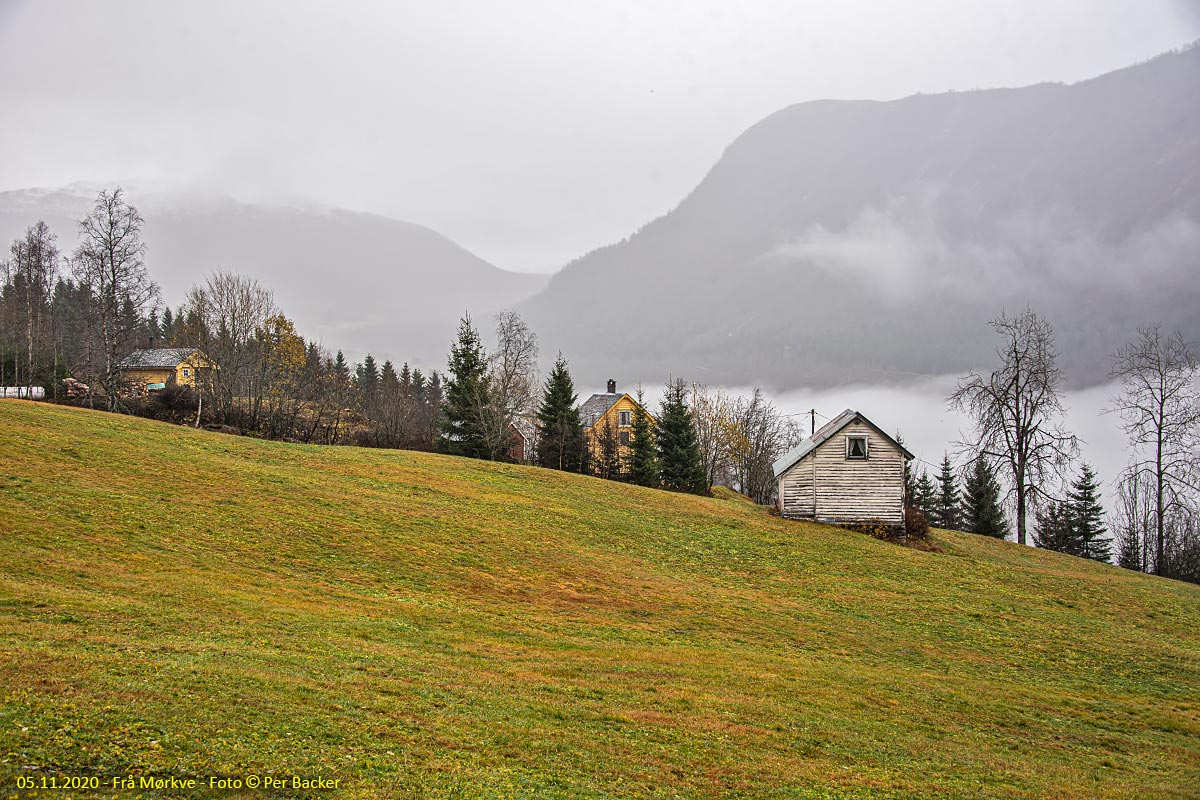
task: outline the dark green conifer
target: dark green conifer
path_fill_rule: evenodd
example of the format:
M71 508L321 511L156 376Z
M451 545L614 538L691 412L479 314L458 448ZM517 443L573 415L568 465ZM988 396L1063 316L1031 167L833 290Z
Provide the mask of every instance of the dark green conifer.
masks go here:
M658 452L658 462L662 487L674 491L704 494L706 490L706 477L690 411L687 405L686 390L682 380L676 380L668 384L662 404L656 435Z
M542 467L581 473L584 469L586 448L584 430L576 402L577 397L566 361L560 353L546 382L542 402L538 412L538 436L537 463Z
M1080 475L1073 484L1068 499L1071 525L1080 550L1075 554L1098 561L1109 562L1112 556L1110 539L1105 535L1107 531L1104 525L1104 511L1100 498L1100 487L1094 471L1086 462L1082 467Z
M1081 544L1072 522L1069 504L1050 501L1036 511L1035 518L1035 525L1033 533L1033 542L1038 547L1072 555L1080 555Z
M906 459L904 465L904 503L906 507L916 505L916 496L917 488L912 471L911 462ZM896 436L896 441L902 448L904 445L904 441L902 436L898 430Z
M934 512L930 522L936 527L953 530L960 530L961 522L960 507L961 495L958 485L948 454L944 454L943 460L937 482L937 494L934 506Z
M370 417L374 416L378 407L380 387L380 376L378 366L373 356L369 352L361 364L357 365L355 383L359 393L359 399L362 410Z
M963 503L963 526L969 532L999 538L1006 538L1008 534L1008 526L1001 504L1001 490L994 473L985 457L980 456L976 460L965 481Z
M479 458L486 457L488 452L482 428L480 409L486 407L489 384L486 355L478 333L473 326L468 315L461 319L456 340L452 345L448 362L450 379L445 383L440 426L441 435L438 444L440 450L447 453ZM414 384L418 378L414 374Z
M916 483L914 504L928 520L934 519L937 494L934 484L927 471L922 470L920 477Z
M643 408L643 394L640 386L637 392L637 405L633 411L630 444L629 467L629 479L637 485L649 487L659 487L660 479L655 432L650 416Z

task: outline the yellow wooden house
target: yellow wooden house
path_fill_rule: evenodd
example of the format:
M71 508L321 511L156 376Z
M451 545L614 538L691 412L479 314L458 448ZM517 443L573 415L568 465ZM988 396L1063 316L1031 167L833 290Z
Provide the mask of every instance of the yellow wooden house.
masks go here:
M195 386L199 380L205 386L211 381L211 372L218 366L197 348L159 348L134 351L121 362L122 381L134 391L154 391L171 385L182 386Z
M607 383L607 392L594 394L580 406L580 415L590 447L604 435L615 435L619 448L619 456L623 461L630 453L630 439L632 431L634 409L641 408L635 398L626 393L618 393L616 380L609 379ZM656 424L656 418L647 411L647 416L652 427Z

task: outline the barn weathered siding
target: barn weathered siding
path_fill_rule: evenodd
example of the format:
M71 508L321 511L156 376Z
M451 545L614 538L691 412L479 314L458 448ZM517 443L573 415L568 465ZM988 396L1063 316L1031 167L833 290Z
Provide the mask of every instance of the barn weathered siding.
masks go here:
M889 439L858 418L843 427L779 476L780 511L785 517L844 523L877 520L893 525L903 524L903 506L905 454ZM846 459L847 436L867 436L868 457L864 459Z
M779 494L782 504L781 509L784 516L792 517L815 518L817 507L815 469L815 462L811 457L803 460L782 476L780 480Z

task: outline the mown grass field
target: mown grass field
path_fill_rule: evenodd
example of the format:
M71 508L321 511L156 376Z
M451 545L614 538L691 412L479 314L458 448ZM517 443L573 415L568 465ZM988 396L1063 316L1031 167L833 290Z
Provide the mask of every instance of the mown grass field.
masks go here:
M267 443L93 412L0 400L0 796L16 794L16 776L46 774L293 775L337 777L343 788L319 796L392 797L1145 798L1200 797L1200 588L969 535L937 531L942 553L919 552L834 528L781 521L741 500L686 497L546 471L422 454Z

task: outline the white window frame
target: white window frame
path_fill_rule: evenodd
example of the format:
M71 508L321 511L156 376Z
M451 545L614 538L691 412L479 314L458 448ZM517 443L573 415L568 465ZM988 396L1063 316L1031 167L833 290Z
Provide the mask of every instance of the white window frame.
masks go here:
M186 367L182 369L182 373L183 377L190 377L190 369Z
M855 434L846 434L845 453L846 460L865 460L869 459L869 435L857 433ZM851 455L851 439L861 439L863 443L863 449L864 455L860 457Z
M618 410L618 427L631 427L632 423L632 410Z

